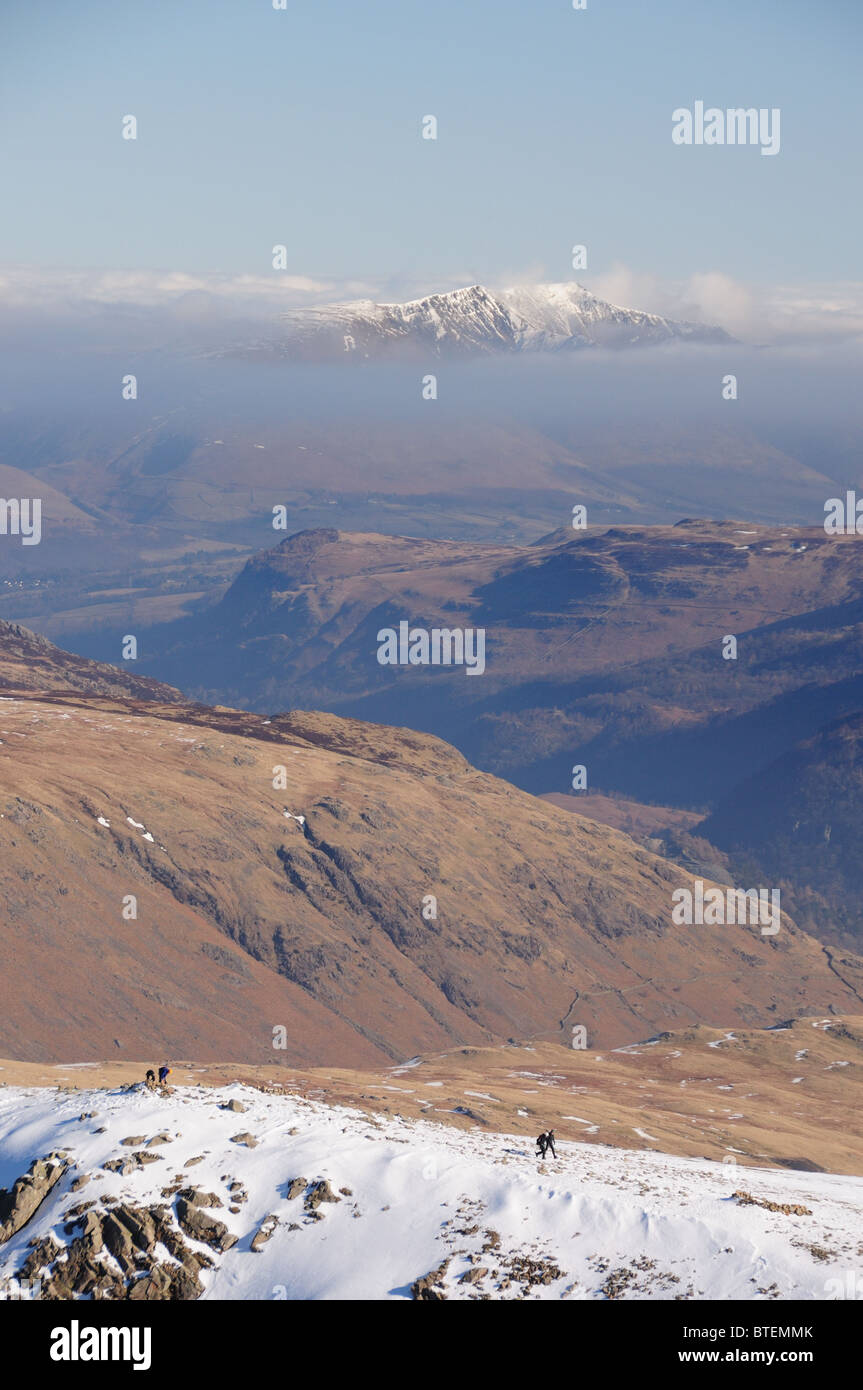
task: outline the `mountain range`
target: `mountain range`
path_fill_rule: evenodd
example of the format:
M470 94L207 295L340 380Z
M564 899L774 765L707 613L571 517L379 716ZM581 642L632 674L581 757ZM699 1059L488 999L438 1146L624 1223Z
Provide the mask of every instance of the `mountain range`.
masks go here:
M722 328L674 320L608 303L573 281L510 287L494 291L478 284L401 303L378 303L372 300L361 300L291 311L280 316L282 333L237 349L243 355L274 355L297 360L398 359L543 352L563 353L586 348L623 348L668 342L726 343L732 341Z
M181 622L149 631L143 669L198 698L269 712L297 704L390 723L409 705L412 725L452 741L474 762L535 792L567 791L571 762L589 763L594 788L692 809L707 805L830 720L852 714L863 705L860 586L863 581L863 549L854 536L830 537L815 529L687 519L673 526L560 529L532 545L496 545L355 533L330 528L298 533L250 559L219 602ZM487 660L482 680L468 680L456 669L381 666L376 659L378 631L405 619L417 626L485 628ZM724 660L721 646L726 635L737 636L737 656Z

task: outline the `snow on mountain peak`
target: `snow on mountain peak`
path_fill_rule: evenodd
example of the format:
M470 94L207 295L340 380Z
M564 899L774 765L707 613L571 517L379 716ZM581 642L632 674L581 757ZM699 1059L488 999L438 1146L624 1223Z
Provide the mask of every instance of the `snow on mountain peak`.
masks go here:
M518 285L493 291L478 283L402 302L378 302L366 299L292 311L279 316L285 334L273 350L288 358L427 358L431 356L467 356L544 351L557 352L590 347L622 348L638 344L676 340L710 342L729 341L723 330L699 324L676 322L657 315L610 304L574 281Z

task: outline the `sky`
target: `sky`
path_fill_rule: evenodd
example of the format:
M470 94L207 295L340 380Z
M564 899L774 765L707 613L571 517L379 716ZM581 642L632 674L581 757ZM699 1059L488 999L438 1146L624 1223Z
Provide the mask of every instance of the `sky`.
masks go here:
M3 267L26 268L25 284L58 274L137 276L151 286L155 275L272 282L272 246L287 246L282 284L300 301L364 295L393 298L466 283L572 278L650 309L673 284L682 303L743 295L795 298L803 285L840 300L860 278L859 61L863 5L847 0L589 0L583 12L564 0L289 0L283 12L266 0L75 0L2 0L0 7L0 178L4 192ZM754 147L677 146L671 141L672 111L695 103L781 109L781 151L773 158ZM420 124L427 114L437 117L438 139L422 140ZM587 246L587 270L572 269L572 245ZM122 140L121 119L137 118L138 140Z

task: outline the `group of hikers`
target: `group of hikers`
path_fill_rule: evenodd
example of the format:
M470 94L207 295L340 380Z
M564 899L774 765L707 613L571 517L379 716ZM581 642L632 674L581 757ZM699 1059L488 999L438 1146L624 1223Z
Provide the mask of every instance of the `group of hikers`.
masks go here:
M171 1072L171 1068L167 1064L163 1064L158 1070L158 1084L165 1085ZM146 1073L145 1082L147 1086L156 1086L156 1076L153 1070L149 1069Z

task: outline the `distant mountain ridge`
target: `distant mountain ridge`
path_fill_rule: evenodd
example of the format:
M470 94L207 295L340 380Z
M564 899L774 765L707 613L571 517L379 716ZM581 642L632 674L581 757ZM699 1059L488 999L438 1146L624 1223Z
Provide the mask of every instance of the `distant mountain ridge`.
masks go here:
M149 672L199 699L271 712L294 704L386 724L408 723L454 743L474 765L534 792L570 792L574 764L589 767L589 788L670 807L717 813L716 822L696 832L738 859L741 844L784 881L803 881L793 866L823 864L829 883L813 866L809 881L833 904L843 895L842 919L857 936L863 931L859 897L846 887L856 874L863 732L850 726L782 770L793 749L835 720L849 720L863 709L863 549L857 536L828 537L820 530L688 519L669 527L596 527L580 533L562 528L530 546L376 535L324 528L299 533L249 560L219 603L183 622L148 632ZM486 671L480 681L435 667L382 667L376 660L379 631L407 618L421 627L485 628ZM732 612L740 646L736 662L725 662L720 645ZM740 812L738 787L750 777L746 817ZM765 807L764 775L774 790Z
M478 284L401 303L378 303L372 300L359 300L282 313L283 337L241 349L244 354L266 353L303 360L373 358L473 356L530 352L559 352L600 347L617 349L673 341L716 343L733 341L720 327L669 319L605 302L574 281L512 287L494 291Z

